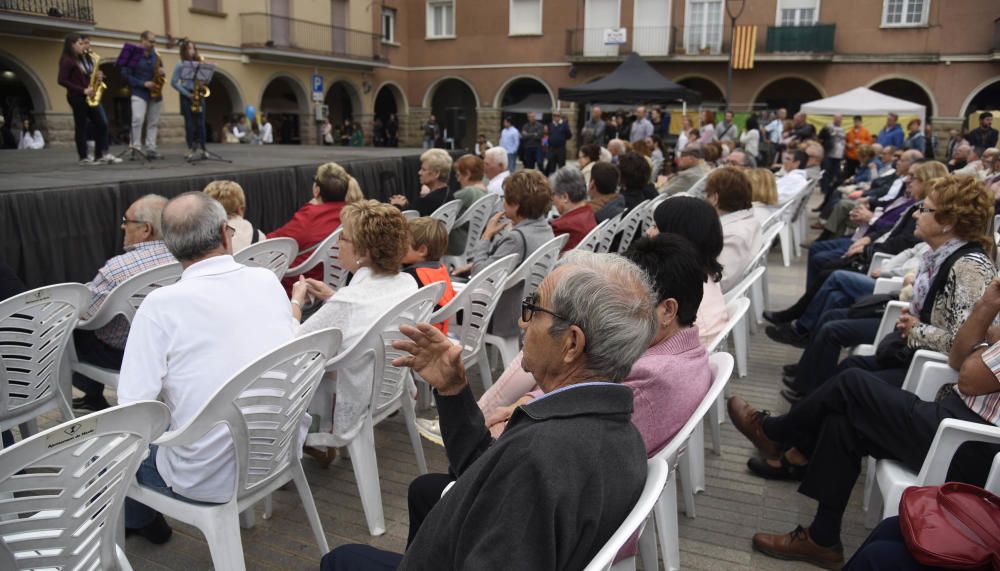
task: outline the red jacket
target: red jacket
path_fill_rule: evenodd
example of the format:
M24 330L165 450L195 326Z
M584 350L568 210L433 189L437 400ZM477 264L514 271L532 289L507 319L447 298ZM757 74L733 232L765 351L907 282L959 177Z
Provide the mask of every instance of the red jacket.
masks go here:
M567 234L570 236L562 251L566 252L578 245L597 224L593 211L589 205L583 205L565 213L556 219L552 220L551 224L554 235Z
M330 202L319 204L307 203L294 214L291 220L281 227L267 234L267 238L287 237L295 239L300 252L313 246L324 239L340 226L340 213L346 202ZM318 266L305 274L307 278L322 280L322 266ZM291 268L301 263L311 255L312 250L298 255L292 262ZM281 282L289 292L291 286L298 278L287 278Z

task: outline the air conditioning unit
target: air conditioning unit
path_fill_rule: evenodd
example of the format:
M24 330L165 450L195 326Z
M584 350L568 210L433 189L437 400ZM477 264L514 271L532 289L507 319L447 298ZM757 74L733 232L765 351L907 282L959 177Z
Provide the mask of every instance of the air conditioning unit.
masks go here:
M315 120L318 122L322 122L329 118L329 106L325 104L315 105Z

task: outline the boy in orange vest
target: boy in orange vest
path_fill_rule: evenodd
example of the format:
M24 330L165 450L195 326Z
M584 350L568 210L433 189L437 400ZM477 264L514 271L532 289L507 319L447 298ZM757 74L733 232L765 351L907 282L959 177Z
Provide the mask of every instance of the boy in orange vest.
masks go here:
M409 250L402 262L404 266L402 270L413 276L421 288L437 282L444 282L447 286L442 296L438 301L435 310L445 305L456 295L452 285L451 278L445 265L440 261L442 256L446 253L448 242L448 234L442 222L430 217L420 217L409 220L411 239ZM436 325L443 333L447 334L447 322Z

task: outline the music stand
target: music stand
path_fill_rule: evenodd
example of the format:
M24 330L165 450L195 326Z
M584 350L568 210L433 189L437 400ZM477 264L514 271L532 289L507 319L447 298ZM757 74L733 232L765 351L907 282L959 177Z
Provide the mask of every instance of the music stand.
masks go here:
M140 46L129 43L125 43L116 61L116 66L121 67L135 68L144 54L144 49ZM137 158L147 162L151 161L150 157L141 149L141 140L139 147L133 146L137 143L130 140L129 145L121 152L115 155L118 159L123 159L127 158L131 161ZM131 138L131 126L129 130Z
M180 73L180 79L183 81L198 81L207 86L210 82L215 70L215 65L203 62L187 61L183 61ZM207 160L214 160L229 163L233 162L213 152L207 150L206 143L207 133L202 133L199 138L200 152L193 155L186 160L191 164ZM197 113L192 113L195 117L196 124L200 125L204 119L203 116L204 111L203 109Z

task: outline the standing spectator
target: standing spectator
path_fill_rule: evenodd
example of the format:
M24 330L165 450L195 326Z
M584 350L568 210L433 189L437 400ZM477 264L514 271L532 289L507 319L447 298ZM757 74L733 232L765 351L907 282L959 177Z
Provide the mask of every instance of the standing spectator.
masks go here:
M536 116L534 112L527 112L527 122L521 127L520 136L524 167L528 169L535 169L542 159L542 147L543 125L536 120Z
M772 144L776 145L780 144L784 128L784 123L787 117L787 110L784 108L779 108L775 117L764 127L768 137Z
M398 140L399 124L397 116L395 113L390 113L388 120L385 125L386 137L386 146L389 147L394 148L398 147Z
M651 111L651 122L654 128L654 136L657 136L663 139L669 136L669 129L671 121L671 116L668 110L661 110L656 108Z
M907 123L907 137L904 143L903 149L914 149L923 152L926 146L926 142L921 125L920 119L915 118Z
M593 211L587 201L588 194L586 185L582 174L577 168L565 167L558 170L551 178L554 205L560 216L550 222L554 235L569 234L569 239L563 247L562 252L573 250L580 242L597 224Z
M944 158L944 162L948 162L954 159L955 152L964 141L964 138L958 129L949 129L949 139L947 144L946 155Z
M807 115L802 112L797 112L793 118L793 124L791 136L793 140L800 143L805 141L812 140L817 138L816 128L807 121Z
M595 106L591 111L591 117L585 123L581 131L580 138L581 145L595 143L600 146L604 145L605 137L605 123L602 117L602 112L600 108Z
M644 106L640 106L636 108L636 120L632 123L628 139L630 143L642 140L643 141L651 137L654 133L654 129L653 125L646 116L646 110Z
M935 160L936 150L938 143L937 135L934 135L931 123L928 121L924 127L925 144L923 149L917 149L923 151L925 159L930 160Z
M437 122L435 115L432 113L422 127L423 139L422 144L422 148L426 150L434 147L437 139L440 133L440 128Z
M510 117L504 117L502 122L503 126L500 138L500 145L507 153L508 170L512 173L516 170L517 155L520 144L520 132L513 126Z
M341 130L340 136L340 140L341 146L351 146L351 138L353 134L354 130L353 124L352 120L348 117L343 120L343 124Z
M321 128L321 134L322 144L326 146L330 146L334 144L333 126L329 119L325 119Z
M853 127L845 134L845 162L844 175L845 179L853 176L860 165L859 149L863 145L870 145L873 141L871 134L863 125L863 118L859 115L853 116Z
M706 145L716 140L715 128L714 124L715 118L715 112L710 110L705 110L702 119L702 125L700 129L700 138L698 142L704 145Z
M350 139L350 146L355 147L360 147L364 146L364 135L360 121L356 123L354 123L353 132Z
M601 146L606 146L619 137L621 129L621 117L617 115L613 115L605 125L604 135L604 139L597 143Z
M754 158L758 163L762 163L759 158L760 154L760 149L761 137L758 120L755 115L751 114L747 119L745 125L745 131L740 135L739 140L746 154Z
M44 148L45 142L41 132L37 128L34 124L33 120L29 118L25 118L22 123L22 129L17 148L21 150L38 150Z
M969 132L966 137L972 147L976 149L994 147L998 145L998 131L992 128L992 114L988 112L984 112L979 117L980 123L979 127Z
M553 120L549 127L549 137L548 141L549 147L546 166L549 172L553 172L565 166L566 160L566 142L572 138L572 134L570 128L563 119L561 112L557 111L553 113Z
M692 130L692 126L690 118L686 115L682 117L682 126L678 137L674 154L675 158L679 158L682 150L692 141L690 134ZM698 140L696 136L694 140Z
M876 142L884 147L891 146L898 149L904 144L904 135L902 127L898 123L898 115L895 113L889 113L887 116L886 124L880 131L877 136Z
M261 124L260 129L260 142L263 144L273 144L274 140L273 135L273 127L271 124L267 115L262 113L260 117Z
M733 143L732 142L739 140L739 130L734 121L734 115L732 111L727 110L724 114L724 119L715 127L715 136L716 140Z
M824 127L819 136L823 149L821 189L825 200L818 211L835 199L836 191L840 179L841 165L845 150L845 132L842 126L842 114L835 114L832 123Z
M373 142L373 146L378 147L382 147L386 146L386 134L384 122L382 121L381 117L376 116L373 121L372 132Z

